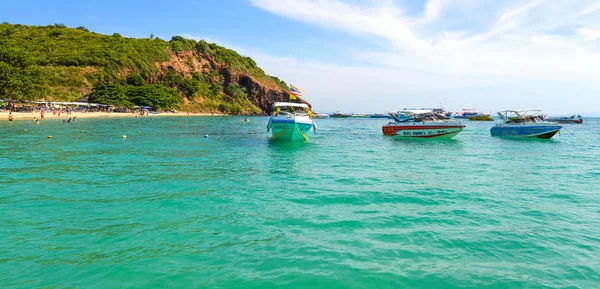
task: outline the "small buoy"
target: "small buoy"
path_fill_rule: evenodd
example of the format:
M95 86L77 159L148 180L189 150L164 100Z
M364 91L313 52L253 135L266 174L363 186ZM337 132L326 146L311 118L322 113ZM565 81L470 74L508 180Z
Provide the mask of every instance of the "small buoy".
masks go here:
M250 135L253 135L255 133L253 132L249 132Z
M85 133L85 131L83 130L81 130L81 133Z
M194 135L197 135L197 132L193 132Z
M127 138L127 136L125 135L123 135L122 138Z
M29 131L26 129L22 130L26 133Z
M358 133L356 132L354 132L354 135L358 135Z
M209 135L205 135L204 138L209 138Z
M52 136L48 136L48 139L52 139L53 137Z
M138 130L137 133L141 133L142 132Z

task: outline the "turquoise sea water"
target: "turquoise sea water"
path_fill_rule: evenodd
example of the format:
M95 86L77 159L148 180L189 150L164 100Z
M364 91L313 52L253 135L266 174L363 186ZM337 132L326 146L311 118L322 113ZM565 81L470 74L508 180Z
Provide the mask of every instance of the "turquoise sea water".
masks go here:
M68 124L47 120L37 127L32 121L0 122L0 288L600 288L600 119L587 119L583 125L564 125L569 130L549 141L517 141L489 137L490 123L466 122L467 128L452 141L395 141L381 134L382 120L364 119L317 120L320 129L307 144L291 145L268 142L265 117L254 117L250 123L238 123L237 117L165 117L133 119L84 119Z

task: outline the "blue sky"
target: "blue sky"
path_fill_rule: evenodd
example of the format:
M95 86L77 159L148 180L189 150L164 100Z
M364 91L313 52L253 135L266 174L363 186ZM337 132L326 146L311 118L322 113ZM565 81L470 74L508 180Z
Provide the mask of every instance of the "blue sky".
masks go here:
M151 34L164 39L179 35L190 38L202 38L236 50L255 59L268 74L275 75L305 90L305 97L320 111L379 112L405 107L442 106L453 111L468 107L488 112L514 108L539 108L551 114L578 112L592 114L600 111L600 0L582 0L563 1L551 0L430 0L424 1L390 0L184 0L170 3L166 1L70 1L13 1L5 3L0 11L0 21L33 25L61 23L71 27L84 26L93 31L108 34L116 32L129 37L147 37Z

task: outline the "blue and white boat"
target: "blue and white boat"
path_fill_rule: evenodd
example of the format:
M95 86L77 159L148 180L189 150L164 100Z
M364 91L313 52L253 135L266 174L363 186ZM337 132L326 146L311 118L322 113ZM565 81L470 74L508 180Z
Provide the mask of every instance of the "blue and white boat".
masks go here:
M582 115L573 115L569 117L549 117L545 118L546 121L555 122L563 124L563 123L570 124L582 124L583 122L583 118L580 116Z
M490 133L493 136L513 138L535 138L550 139L563 128L558 123L543 121L539 116L540 110L507 110L498 112L498 114L502 120L502 122L491 128Z
M316 133L317 127L312 118L312 113L307 105L302 103L278 102L273 105L273 112L269 120L267 127L267 131L272 131L272 140L283 141L301 141L306 142L309 138L308 136L311 129Z

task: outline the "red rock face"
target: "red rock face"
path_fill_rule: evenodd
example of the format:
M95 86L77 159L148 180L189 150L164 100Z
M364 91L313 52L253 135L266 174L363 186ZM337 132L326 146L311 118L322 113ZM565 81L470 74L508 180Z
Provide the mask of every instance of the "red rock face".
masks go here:
M214 70L218 70L220 74L224 76L225 80L225 86L230 83L236 83L245 88L249 99L252 103L262 110L263 114L266 115L272 111L272 107L275 102L285 102L289 101L289 93L277 86L275 82L269 83L264 83L255 79L250 75L233 71L226 64L217 62L211 55L201 54L191 51L186 52L172 53L171 60L164 62L158 62L154 64L158 69L158 74L155 78L166 75L171 70L179 74L186 76L194 72L203 73L208 73ZM299 98L294 102L300 102L305 103L310 106L311 105L307 102Z

